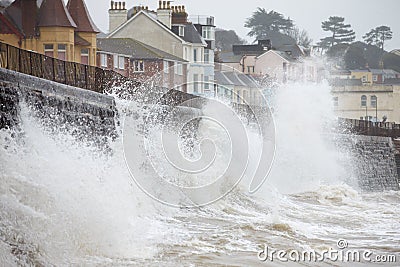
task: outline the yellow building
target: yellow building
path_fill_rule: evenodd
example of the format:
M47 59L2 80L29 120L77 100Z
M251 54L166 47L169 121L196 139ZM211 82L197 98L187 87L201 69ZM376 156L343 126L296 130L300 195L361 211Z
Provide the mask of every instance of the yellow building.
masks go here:
M48 56L68 61L72 61L84 64L96 66L96 35L99 31L92 21L86 6L83 0L69 0L67 6L64 5L63 0L45 0L39 5L37 0L15 0L12 4L5 8L4 12L0 14L0 41L26 50L30 50L44 54Z
M366 70L353 70L349 71L352 73L350 75L351 79L357 79L361 80L363 84L372 84L373 82L373 77L372 72L368 69L364 69Z

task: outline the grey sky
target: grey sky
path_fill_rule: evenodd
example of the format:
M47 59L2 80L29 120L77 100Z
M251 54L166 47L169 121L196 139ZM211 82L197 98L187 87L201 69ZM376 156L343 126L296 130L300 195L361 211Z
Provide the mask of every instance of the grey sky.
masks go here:
M243 26L246 19L255 11L257 7L261 7L279 12L292 19L299 28L307 30L311 38L316 42L322 37L328 34L321 29L321 22L327 19L329 16L336 15L345 17L345 22L350 23L357 36L357 40L361 40L363 35L371 29L381 25L385 25L390 26L393 32L393 39L389 41L386 46L388 50L400 48L400 0L383 0L379 1L365 0L337 0L333 1L319 0L278 0L274 1L256 0L235 1L221 0L223 1L211 0L192 1L186 0L178 0L173 3L176 5L185 5L190 15L211 15L215 17L217 27L234 30L243 38L253 41L246 36L248 29ZM108 29L108 11L110 4L110 0L86 0L90 12L97 26L105 33ZM152 9L156 8L158 4L158 0L126 0L128 8L140 4L148 6Z

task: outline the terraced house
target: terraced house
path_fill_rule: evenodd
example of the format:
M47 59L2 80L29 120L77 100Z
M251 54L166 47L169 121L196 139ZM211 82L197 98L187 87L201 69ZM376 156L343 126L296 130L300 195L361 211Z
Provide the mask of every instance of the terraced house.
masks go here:
M26 50L30 50L63 60L76 62L89 65L96 65L96 35L99 31L93 22L88 11L84 0L69 0L65 7L63 0L15 0L1 11L0 16L0 41Z
M214 49L215 43L214 32L215 26L213 17L196 16L191 22L184 6L172 6L170 1L160 1L157 10L149 10L148 7L140 6L135 6L128 11L125 2L112 2L109 12L109 34L105 37L109 39L116 38L130 38L169 54L183 61L187 61L187 84L182 85L180 89L183 91L195 94L208 94L213 93L214 69Z

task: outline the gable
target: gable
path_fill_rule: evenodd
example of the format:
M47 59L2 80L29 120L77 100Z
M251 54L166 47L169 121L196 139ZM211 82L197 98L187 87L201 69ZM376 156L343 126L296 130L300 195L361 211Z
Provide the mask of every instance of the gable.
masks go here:
M268 58L272 58L276 60L281 60L281 61L289 63L289 61L282 56L277 53L273 50L270 50L265 53L257 57L257 60L262 60L260 59L264 60Z
M140 12L137 14L110 34L107 38L132 38L141 42L178 57L183 58L183 44L186 42L180 38L173 33L163 25L157 21L156 21L143 12Z
M19 38L23 38L23 34L14 26L1 12L0 15L0 34L14 34L18 36Z
M167 34L181 42L186 42L178 36L169 29L164 25L158 21L152 18L147 14L143 11L141 11L128 20L123 24L110 33L107 38L120 38L119 34L120 35L127 31L127 29L137 26L137 24L142 23L148 26L154 27L154 26L159 28L160 32L163 32Z

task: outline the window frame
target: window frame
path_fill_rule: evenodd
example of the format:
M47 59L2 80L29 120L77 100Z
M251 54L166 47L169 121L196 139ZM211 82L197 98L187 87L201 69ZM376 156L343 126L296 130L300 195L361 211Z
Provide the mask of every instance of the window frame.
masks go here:
M103 67L107 67L108 65L108 55L103 53L100 53L100 66Z
M54 57L54 44L45 44L43 45L44 49L44 54L49 57ZM46 53L51 53L51 55L50 55ZM51 47L51 48L48 47L52 46Z
M119 65L118 62L119 64L118 57L118 56L119 55L115 54L113 56L113 67L114 69L118 69Z
M89 59L90 61L90 49L88 48L82 48L80 52L81 64L85 64L89 65L90 64ZM84 57L87 57L87 63L84 63L83 60ZM87 50L87 54L86 52Z
M125 57L123 56L118 56L118 69L121 70L125 70Z
M197 48L194 48L193 51L193 60L194 62L198 62L198 59Z
M333 97L333 105L334 107L338 107L339 105L339 97L335 96L337 97Z
M376 108L377 106L377 97L376 95L372 95L370 99L370 104L372 108Z
M193 74L193 91L194 93L198 93L199 91L199 75L197 74Z
M144 61L142 60L135 60L134 63L134 72L137 73L143 73L145 70Z
M60 60L66 61L67 59L67 44L57 44L57 58ZM64 54L64 57L62 58L60 58L60 54Z
M362 95L361 98L361 107L367 107L367 105L368 99L366 95Z

